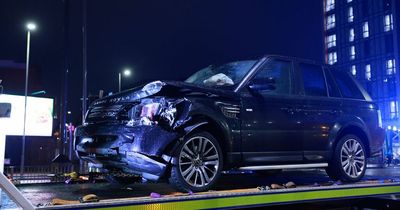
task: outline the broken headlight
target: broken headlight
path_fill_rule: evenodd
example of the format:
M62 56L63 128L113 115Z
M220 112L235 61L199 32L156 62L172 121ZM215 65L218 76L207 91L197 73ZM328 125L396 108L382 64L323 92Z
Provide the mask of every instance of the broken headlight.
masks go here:
M176 109L173 102L165 100L164 97L160 99L148 99L144 100L139 104L135 106L129 111L128 116L130 120L127 125L131 126L138 125L147 125L164 124L170 126L172 126L175 120L176 116Z

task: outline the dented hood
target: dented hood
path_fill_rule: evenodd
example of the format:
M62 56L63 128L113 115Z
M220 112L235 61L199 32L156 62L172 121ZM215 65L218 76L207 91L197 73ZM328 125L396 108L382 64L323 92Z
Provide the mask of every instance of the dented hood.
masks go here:
M207 97L223 97L232 98L236 96L237 94L231 90L227 89L222 89L210 88L203 86L196 85L179 81L154 81L142 86L139 86L135 88L123 91L124 92L119 93L99 99L93 102L92 106L103 106L113 104L123 103L128 102L134 102L139 100L150 96L183 97L190 95L203 95Z

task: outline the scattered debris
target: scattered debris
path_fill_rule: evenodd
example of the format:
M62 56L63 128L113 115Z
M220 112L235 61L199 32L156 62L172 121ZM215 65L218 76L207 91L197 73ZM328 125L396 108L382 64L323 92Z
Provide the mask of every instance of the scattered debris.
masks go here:
M35 206L37 207L45 207L52 206L54 205L50 202L51 203L40 203Z
M256 188L260 191L265 191L270 190L270 187L268 186L260 186Z
M93 194L89 194L82 197L81 197L77 200L67 200L56 198L53 199L49 205L67 205L83 203L95 202L99 202L97 195ZM42 205L44 204L40 204L37 206Z
M98 202L99 200L97 196L98 195L93 194L90 194L86 195L82 197L79 198L80 203L85 203L94 202Z
M316 182L311 186L313 187L317 187L322 186L318 183Z
M56 198L54 198L51 202L52 205L65 205L78 204L80 203L79 200L67 200Z
M284 185L285 188L296 188L296 184L293 182L290 181L285 184Z
M334 186L343 185L343 182L339 180L333 183Z
M194 194L190 189L188 192L188 195L194 195Z
M152 192L150 195L151 198L161 198L162 196L162 195L158 193Z
M285 187L281 185L277 184L271 184L271 189L284 189Z

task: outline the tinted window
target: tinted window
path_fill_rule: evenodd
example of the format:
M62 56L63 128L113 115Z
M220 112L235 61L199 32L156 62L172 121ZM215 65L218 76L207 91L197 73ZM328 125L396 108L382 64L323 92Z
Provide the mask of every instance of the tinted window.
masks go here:
M273 94L290 94L290 76L291 62L278 60L271 60L264 65L251 81L250 84L254 87L260 87L260 93Z
M341 72L337 70L332 70L334 71L331 71L338 86L340 90L343 97L349 98L364 99L363 95L362 94L354 82L350 77L349 75L343 72Z
M325 70L325 75L326 75L328 90L330 98L331 97L341 97L340 93L332 77L332 76L328 70Z
M327 92L325 82L324 75L321 67L317 65L305 64L300 64L300 68L302 75L305 95L312 96L327 96Z

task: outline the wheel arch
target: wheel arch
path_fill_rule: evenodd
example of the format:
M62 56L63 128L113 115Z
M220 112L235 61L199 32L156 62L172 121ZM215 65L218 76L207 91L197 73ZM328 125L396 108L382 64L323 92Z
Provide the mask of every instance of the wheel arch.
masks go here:
M223 153L224 167L228 164L230 163L226 161L229 160L228 155L228 154L232 149L232 148L228 146L230 145L228 140L233 138L229 132L229 127L227 123L219 121L209 116L205 115L193 115L195 116L190 116L192 117L191 121L195 123L195 125L192 129L188 130L185 136L192 134L199 131L205 131L210 133L218 142Z
M346 135L353 135L357 136L361 140L365 147L367 155L367 157L369 157L371 152L370 149L370 138L366 129L362 129L364 128L362 126L355 123L351 123L341 127L337 132L333 143L331 151L332 151L336 148L337 144L340 140L340 139Z

